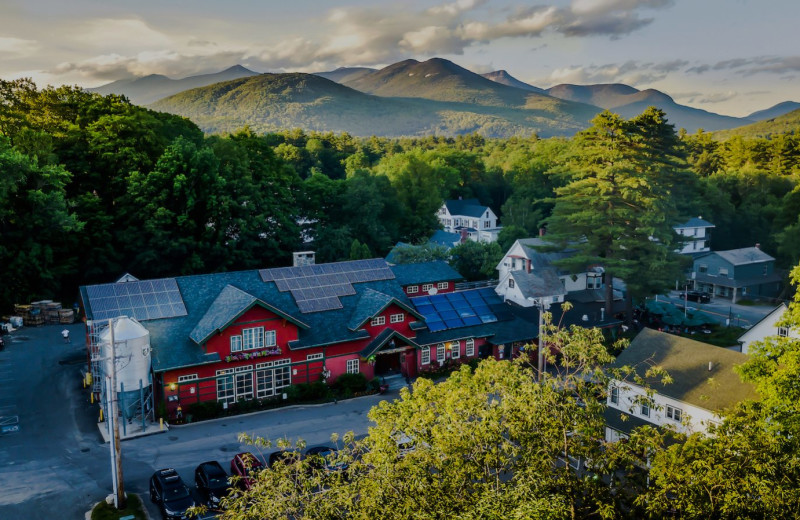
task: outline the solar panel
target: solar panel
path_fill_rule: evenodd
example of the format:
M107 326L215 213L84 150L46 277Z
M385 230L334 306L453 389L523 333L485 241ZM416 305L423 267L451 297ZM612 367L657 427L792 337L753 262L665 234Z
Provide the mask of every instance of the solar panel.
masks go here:
M410 300L415 309L424 317L429 330L436 331L499 321L513 317L492 288L483 289L418 297Z
M92 312L92 319L102 320L124 316L129 316L141 321L169 317L185 316L187 312L175 279L159 279L153 280L108 284L89 286L86 290Z

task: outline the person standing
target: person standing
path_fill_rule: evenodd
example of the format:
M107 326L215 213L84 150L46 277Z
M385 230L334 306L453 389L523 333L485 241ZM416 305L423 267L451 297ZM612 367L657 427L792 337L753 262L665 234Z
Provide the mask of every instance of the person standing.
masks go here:
M69 330L67 329L63 329L61 333L62 336L64 340L64 343L70 343L71 341L70 342Z

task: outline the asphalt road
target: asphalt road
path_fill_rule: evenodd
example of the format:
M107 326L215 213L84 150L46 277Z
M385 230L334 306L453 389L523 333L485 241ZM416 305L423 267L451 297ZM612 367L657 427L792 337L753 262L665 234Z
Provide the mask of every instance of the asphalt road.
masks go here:
M703 303L687 301L689 310L695 309L699 309L715 318L719 324L726 325L729 318L730 320L730 325L746 328L750 327L759 321L776 307L760 305L747 306L735 304L721 298L712 298L711 302L707 303ZM681 291L673 291L666 295L658 296L659 301L668 301L677 307L683 310L685 302Z
M64 326L25 327L5 337L6 349L0 352L0 416L19 416L19 431L0 436L0 520L81 519L92 506L112 492L109 445L104 443L97 427L98 407L88 402L88 392L82 389L80 371L85 366L86 358L82 323L69 326L73 343L65 344L59 335ZM238 433L243 432L271 439L286 437L294 441L301 437L309 446L329 443L331 433L353 431L357 434L365 434L369 425L367 411L381 400L396 398L397 392L379 396L371 396L328 405L277 410L176 427L165 433L124 441L122 445L124 482L126 491L140 494L152 518L160 518L157 508L149 502L148 481L155 469L174 467L193 488L193 470L199 463L208 460L217 460L228 470L231 458L238 452L253 449L238 442Z

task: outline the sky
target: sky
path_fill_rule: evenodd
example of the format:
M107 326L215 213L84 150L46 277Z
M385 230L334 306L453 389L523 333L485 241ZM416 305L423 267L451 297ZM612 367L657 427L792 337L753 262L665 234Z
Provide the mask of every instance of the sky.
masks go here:
M786 100L800 101L800 0L473 0L335 1L307 0L0 0L0 79L31 77L39 86L69 84L91 87L126 78L156 73L175 78L218 71L239 63L257 72L320 72L344 66L366 66L379 68L404 59L445 58L478 73L504 69L516 78L544 89L562 83L624 83L640 89L655 88L672 96L679 103L727 115L742 116Z

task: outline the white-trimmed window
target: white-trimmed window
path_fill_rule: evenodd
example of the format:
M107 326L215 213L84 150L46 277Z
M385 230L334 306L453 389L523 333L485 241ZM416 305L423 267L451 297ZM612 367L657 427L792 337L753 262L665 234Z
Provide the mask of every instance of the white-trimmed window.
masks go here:
M610 390L610 402L614 404L618 404L619 400L619 388L616 386L612 386Z
M420 349L420 362L422 365L426 365L430 364L430 347L425 346Z
M233 369L225 369L221 370L217 370L216 375L217 397L218 401L223 402L231 403L235 402L235 395Z
M440 289L448 289L449 287L449 282L438 282L437 284L437 288Z
M264 327L255 327L242 330L242 348L245 350L249 350L263 348L264 344Z
M407 293L410 294L415 294L419 292L419 286L417 285L411 285L407 286Z
M720 267L718 272L719 276L728 276L728 270L729 269Z
M253 365L241 366L235 368L235 380L236 400L244 399L249 400L253 398Z
M191 374L187 375L183 375L178 377L178 382L184 382L196 380L198 379L198 374Z
M351 359L347 360L346 365L346 372L349 374L358 374L360 371L360 364L359 359Z
M455 341L451 343L451 356L454 360L461 357L461 346L460 341Z
M276 331L274 330L269 330L265 332L265 346L269 347L273 347L277 345L277 338Z
M682 410L673 406L667 405L666 408L666 417L675 421L679 423L682 419Z
M445 343L441 343L437 345L437 352L436 350L437 361L441 361L440 362L445 360Z
M465 343L465 354L467 357L471 357L475 355L475 343L474 339L467 339Z
M384 325L385 323L385 317L383 316L377 316L373 318L372 317L370 324L372 326L377 326Z
M231 352L238 352L242 350L242 336L236 335L230 337L230 348Z
M432 288L433 290L433 284L429 283L427 284L423 284L422 287L422 291L425 292L429 292Z
M508 281L508 287L511 288L515 288L515 281L513 278L509 278Z
M780 337L788 337L789 333L789 328L787 327L778 327L777 331L777 335Z
M390 317L390 323L400 323L405 321L405 316L402 312L397 314L392 314Z
M323 359L323 353L314 353L316 354L311 354L307 355L307 359L308 361L321 360Z
M645 402L641 404L640 411L642 416L649 417L650 415L650 411L651 407L649 402Z

